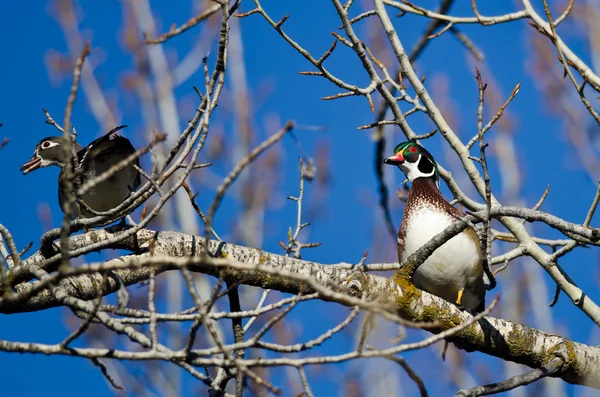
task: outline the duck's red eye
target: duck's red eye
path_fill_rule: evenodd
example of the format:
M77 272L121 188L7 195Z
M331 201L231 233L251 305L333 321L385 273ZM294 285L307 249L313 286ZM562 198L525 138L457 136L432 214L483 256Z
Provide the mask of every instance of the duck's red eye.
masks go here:
M417 151L417 148L414 146L410 146L409 148L409 152L414 153L418 152Z
M46 149L50 147L51 146L51 142L49 141L44 141L41 146L42 149Z

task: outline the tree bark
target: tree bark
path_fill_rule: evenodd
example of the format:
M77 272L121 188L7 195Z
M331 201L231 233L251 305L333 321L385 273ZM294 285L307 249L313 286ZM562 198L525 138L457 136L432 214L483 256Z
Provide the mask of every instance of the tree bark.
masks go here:
M205 256L204 238L181 233L141 230L133 237L120 242L115 247L128 249L136 254L122 256L105 262L93 263L61 271L63 277L52 274L69 295L86 300L97 298L97 287L104 280L100 272L110 270L113 276L108 278L104 292L105 296L119 290L119 277L126 286L148 280L152 264L157 274L186 267L191 271L222 277L227 281L295 294L319 292L322 300L333 301L349 306L355 305L357 301L351 297L362 297L363 301L376 302L378 308L415 322L436 322L436 327L426 329L436 334L469 320L471 316L445 300L418 289L400 277L386 278L341 266L323 264L286 257L257 249L210 240L208 244L209 257ZM541 368L554 358L559 356L564 363L554 376L571 383L584 385L600 389L600 349L502 319L487 316L448 339L465 351L477 351L534 368ZM18 298L40 287L40 280L14 286L17 293L12 298L6 297L0 298L0 313L20 313L47 309L61 305L48 289L44 288L24 300ZM101 229L70 237L70 249L76 249L100 241L111 239L116 236ZM12 276L24 277L27 269L41 262L41 254L37 252L25 261L20 269L13 269Z

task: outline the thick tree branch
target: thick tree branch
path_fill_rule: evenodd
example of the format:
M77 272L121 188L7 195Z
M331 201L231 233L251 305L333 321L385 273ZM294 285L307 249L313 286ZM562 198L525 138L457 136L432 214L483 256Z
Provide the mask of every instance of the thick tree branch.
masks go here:
M185 267L192 271L225 278L231 282L298 294L319 293L321 299L389 314L398 315L413 322L430 324L429 330L434 333L445 331L469 320L472 316L444 300L419 290L401 278L388 279L351 270L341 266L326 265L273 254L257 249L214 241L208 241L209 258L203 256L204 241L201 237L179 233L140 230L134 239L122 241L121 246L130 242L132 251L148 248L151 243L153 255L145 253L120 257L103 263L86 265L66 270L58 284L68 294L78 299L91 300L97 297L97 285L103 281L102 273L110 270L128 286L150 279L150 268L154 267L156 275ZM542 368L555 357L560 357L565 362L553 375L569 382L600 388L600 349L589 346L502 319L487 317L448 338L458 346L468 351L478 351L535 368ZM25 301L0 299L0 313L10 313L40 310L59 305L60 301L47 289L42 289L39 293ZM110 234L94 231L71 238L72 247L88 243L92 240L112 238ZM103 293L109 294L119 290L119 284L114 277L108 277ZM16 286L17 296L37 287L40 281ZM6 342L0 348L7 351L28 351L22 347ZM276 359L271 365L297 365L292 359ZM57 346L51 353L72 354ZM259 363L245 359L242 364L251 367ZM361 356L369 356L370 352L361 352Z

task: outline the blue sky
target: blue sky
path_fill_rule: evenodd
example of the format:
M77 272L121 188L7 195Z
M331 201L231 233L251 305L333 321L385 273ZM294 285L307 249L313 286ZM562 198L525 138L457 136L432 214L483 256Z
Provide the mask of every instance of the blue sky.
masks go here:
M328 146L331 183L317 216L311 221L310 240L325 243L322 247L305 253L304 258L324 263L357 262L366 248L371 248L370 261L394 260L394 240L385 234L376 189L371 132L355 129L375 120L364 97L323 101L318 98L340 92L338 88L321 78L296 74L312 68L291 48L257 14L241 20L247 82L253 97L252 110L258 142L268 134L264 127L276 115L282 123L292 118L300 125L327 126L327 131L297 130L297 135L307 153L313 157L320 144ZM4 55L0 67L0 124L0 137L10 137L10 144L0 152L0 164L5 192L0 198L0 222L11 230L20 248L33 240L35 245L44 231L59 224L61 216L56 197L57 170L45 169L23 177L18 167L29 158L37 141L56 132L44 122L43 108L47 108L59 122L62 118L71 80L52 81L45 63L50 51L68 51L60 26L50 14L50 5L5 1L0 29L0 52ZM581 167L557 118L549 111L528 70L528 48L533 31L524 21L482 29L478 26L461 27L486 54L485 67L498 83L503 101L518 81L522 83L520 92L509 108L516 125L512 132L524 181L520 194L527 205L533 205L549 183L552 190L543 208L570 221L583 221L596 187ZM79 27L91 40L95 57L101 61L94 72L102 88L117 100L123 123L129 125L128 133L139 147L143 142L144 125L136 98L122 89L123 73L133 67L130 55L120 42L123 17L120 2L84 3ZM95 367L81 359L0 353L0 382L10 395L46 395L79 396L83 386L99 397L113 392ZM448 33L433 41L417 63L419 73L428 75L426 83L436 101L450 103L454 112L451 123L459 135L467 140L475 133L477 97L473 63L466 57L463 47ZM264 1L263 7L277 20L289 13L292 17L284 24L285 31L315 55L322 54L332 44L331 32L340 25L333 6L327 2L288 2ZM285 238L288 226L295 224L295 206L284 197L297 194L297 150L292 139L282 141L283 171L267 215L263 249L281 253L277 241ZM67 333L63 320L72 315L64 309L52 309L44 312L0 317L0 339L50 343L61 341ZM589 344L596 327L564 296L552 311L555 329L545 329ZM598 301L595 249L578 249L560 263L592 299ZM340 44L326 66L338 76L360 86L368 85L368 77L354 53ZM302 328L304 340L323 331L310 325L316 309L321 321L339 320L347 313L344 308L308 304L296 309L293 323ZM192 9L191 2L152 1L161 32L188 19ZM83 95L79 96L72 119L84 144L102 132L90 112ZM405 47L410 48L424 29L426 21L414 15L395 20ZM201 86L204 78L200 70L176 90L182 122L192 116L184 100L193 98L192 84ZM227 198L215 221L215 227L223 236L232 235L231 227L240 203ZM172 56L180 60L194 42L200 30L194 29L164 45ZM225 132L225 144L235 139L230 121L231 101L226 92L215 117ZM442 150L443 137L437 135L425 144L443 166L451 157ZM313 389L318 396L335 390L336 381L315 376ZM512 10L513 5L488 2L479 8L486 15ZM589 49L571 33L568 42L584 61L589 61ZM431 122L417 116L409 121L416 132L423 133L433 129ZM324 351L339 351L352 342L351 334L325 345ZM407 356L424 377L429 367L419 352ZM484 362L492 368L500 368L501 361L463 353L471 363ZM456 391L447 379L429 388L444 395ZM225 176L236 159L214 166L215 174ZM498 157L491 158L492 183L499 185ZM453 15L472 15L467 1L452 9ZM398 129L389 129L390 147L404 139ZM356 30L368 40L368 26L379 28L377 23L361 23ZM369 370L355 363L339 367L346 373ZM199 194L201 204L207 206L215 193L209 189ZM452 169L462 187L473 194L459 168ZM537 225L533 230L548 238L558 234ZM499 276L499 292L516 279ZM395 203L393 217L396 225L401 221L401 206ZM527 258L512 265L521 267L538 266ZM394 176L395 189L403 179L393 168ZM208 40L207 53L215 54L215 43ZM434 8L436 1L424 1L422 6ZM306 195L310 203L312 185L308 185ZM243 2L242 11L250 10L250 2ZM530 312L522 321L533 324ZM554 286L544 274L550 292ZM47 207L53 217L44 219ZM405 375L393 366L399 378Z

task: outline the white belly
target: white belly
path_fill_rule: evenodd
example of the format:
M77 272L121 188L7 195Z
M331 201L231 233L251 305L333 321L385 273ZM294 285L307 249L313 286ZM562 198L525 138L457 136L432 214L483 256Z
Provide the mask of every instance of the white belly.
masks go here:
M416 271L413 280L416 286L449 300L455 300L458 291L473 283L477 277L481 277L479 269L479 250L466 233L461 233L440 246ZM407 226L404 249L401 260L404 260L425 244L432 238L454 222L457 219L445 213L435 212L426 209L422 209L412 214L410 222Z

